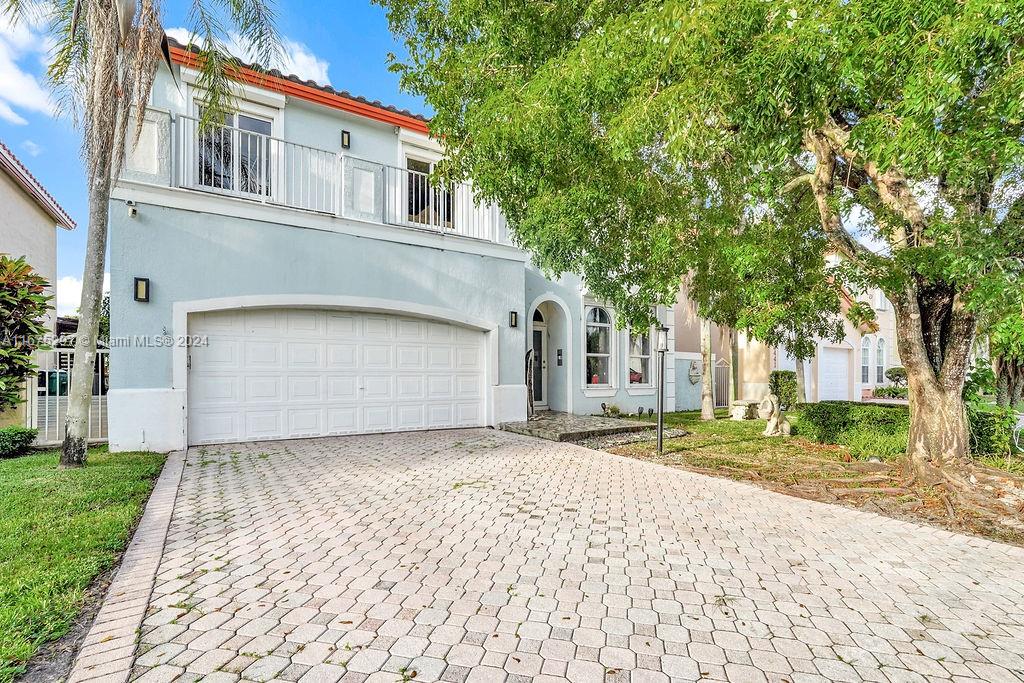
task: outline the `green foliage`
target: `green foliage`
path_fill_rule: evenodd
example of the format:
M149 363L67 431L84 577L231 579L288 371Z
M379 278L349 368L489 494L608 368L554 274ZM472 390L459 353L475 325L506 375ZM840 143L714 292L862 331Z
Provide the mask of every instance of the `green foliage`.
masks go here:
M980 402L982 400L981 396L995 394L996 384L996 377L991 367L987 361L981 360L969 371L963 389L963 398L968 404Z
M899 386L884 386L882 387L878 387L873 390L873 394L876 398L899 399L908 399L908 388Z
M38 430L20 426L9 426L11 427L0 428L0 459L12 457L20 455L34 442Z
M888 381L896 387L907 387L908 379L906 368L899 366L890 368L885 372L885 376Z
M44 338L48 331L43 322L52 298L45 293L48 284L46 280L34 272L23 258L13 259L0 253L0 411L17 405L22 399L21 394L23 381L36 367L32 361L33 352L45 347Z
M126 545L162 463L164 456L146 453L121 453L112 455L101 449L89 451L89 468L58 470L58 452L46 452L0 462L0 682L9 683L42 645L65 634L81 608L85 590L98 574L112 566Z
M967 407L972 453L975 457L994 456L1003 456L1011 453L1013 429L1016 423L1016 414L1012 409L981 404L968 403Z
M876 455L883 457L893 456L906 452L910 420L908 407L837 401L824 401L804 406L799 414L798 425L800 435L819 442L847 446L855 458Z
M788 410L797 405L798 400L796 374L794 371L782 370L777 370L770 373L769 382L769 391L779 397L781 408L783 410Z

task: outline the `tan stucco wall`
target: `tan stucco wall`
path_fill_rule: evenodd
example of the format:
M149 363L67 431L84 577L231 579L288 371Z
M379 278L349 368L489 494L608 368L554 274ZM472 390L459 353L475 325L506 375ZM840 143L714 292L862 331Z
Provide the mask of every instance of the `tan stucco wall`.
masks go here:
M700 353L700 319L688 298L685 286L681 286L679 291L674 309L675 335L675 352ZM712 323L712 353L718 358L730 359L729 338L726 330L720 328Z
M0 252L16 257L24 256L34 269L51 284L51 295L57 279L56 227L52 218L5 173L0 172ZM52 310L48 318L48 325L52 332L55 321L55 315Z

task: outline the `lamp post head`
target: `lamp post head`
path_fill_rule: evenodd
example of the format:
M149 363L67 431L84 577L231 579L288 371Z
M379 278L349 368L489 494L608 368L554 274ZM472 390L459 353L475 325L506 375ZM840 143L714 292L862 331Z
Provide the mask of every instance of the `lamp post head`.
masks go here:
M657 329L656 346L656 350L663 353L668 351L668 327L660 327Z

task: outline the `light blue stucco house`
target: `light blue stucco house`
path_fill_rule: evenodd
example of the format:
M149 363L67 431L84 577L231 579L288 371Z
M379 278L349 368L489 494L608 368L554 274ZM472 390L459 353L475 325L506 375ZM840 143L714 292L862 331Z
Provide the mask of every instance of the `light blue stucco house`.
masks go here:
M503 217L495 207L475 204L471 186L439 187L428 182L432 166L444 153L421 117L293 77L242 70L238 84L238 109L221 128L199 132L202 99L192 54L177 45L172 50L179 86L163 71L158 78L139 143L127 161L111 201L111 380L109 426L111 448L168 450L196 444L490 425L527 418L526 351L536 352L532 389L537 407L583 414L599 413L603 402L630 411L655 405L654 329L633 332L616 326L615 310L589 297L579 278L546 279L511 241ZM675 372L666 376L667 406L673 406ZM673 347L671 310L659 311Z

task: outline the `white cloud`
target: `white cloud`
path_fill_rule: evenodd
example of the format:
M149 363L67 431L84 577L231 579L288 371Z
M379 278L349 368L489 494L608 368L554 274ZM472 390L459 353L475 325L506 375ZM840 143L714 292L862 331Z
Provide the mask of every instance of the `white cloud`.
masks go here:
M268 64L264 64L265 67L276 69L285 74L294 74L305 80L313 80L320 84L329 84L329 62L318 57L304 44L285 37L282 41L281 53ZM255 63L260 61L255 51L239 34L232 32L227 36L226 47L231 54L248 63ZM183 44L188 44L191 38L193 42L198 42L198 38L193 36L188 29L181 27L166 29L166 34Z
M56 310L58 315L76 315L80 306L82 289L82 279L72 276L65 276L58 279L56 285ZM110 274L105 272L103 280L103 293L110 293Z
M48 47L51 43L40 26L22 21L15 23L11 17L5 14L0 16L0 119L16 125L23 125L27 123L21 112L36 112L52 116L55 110L51 94L41 81L41 77L29 71L27 65L31 64L41 71L44 67L48 54Z
M30 156L35 157L39 156L42 153L43 149L39 144L30 139L26 139L21 146Z

